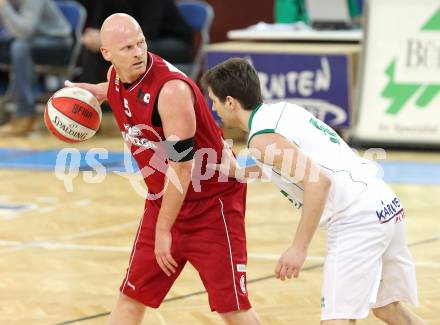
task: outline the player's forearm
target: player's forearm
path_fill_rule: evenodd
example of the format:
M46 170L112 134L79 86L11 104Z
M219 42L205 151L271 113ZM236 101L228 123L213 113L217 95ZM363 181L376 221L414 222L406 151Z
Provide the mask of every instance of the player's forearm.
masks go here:
M107 100L107 94L108 90L109 82L104 82L97 85L95 97L99 100L100 103Z
M215 169L220 171L223 174L231 178L234 178L240 181L243 181L247 179L254 179L262 177L262 171L256 160L255 165L245 167L241 167L237 160L237 159L232 150L231 144L224 140L223 141L223 146L221 163L215 165Z
M162 203L157 220L156 229L160 231L170 231L179 213L186 195L191 180L192 160L187 162L179 163L170 163L168 168L172 170L177 178L178 182L172 181L170 172L167 172L168 184L163 196Z
M317 229L322 214L324 210L331 184L330 179L325 174L320 173L318 181L311 181L304 184L304 189L303 208L302 213L293 242L293 245L307 250Z

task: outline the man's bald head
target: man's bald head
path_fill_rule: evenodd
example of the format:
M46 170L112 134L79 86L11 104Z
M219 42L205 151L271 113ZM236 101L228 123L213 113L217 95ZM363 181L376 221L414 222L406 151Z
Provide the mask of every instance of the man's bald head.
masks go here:
M126 14L118 13L110 16L105 20L101 28L101 39L102 45L100 49L104 59L111 62L122 81L128 83L132 82L145 72L148 61L148 47L142 31L137 21L132 17Z
M121 41L127 38L130 34L142 32L139 24L132 16L122 13L118 13L108 16L102 25L101 30L101 42L103 47L107 47L118 44Z

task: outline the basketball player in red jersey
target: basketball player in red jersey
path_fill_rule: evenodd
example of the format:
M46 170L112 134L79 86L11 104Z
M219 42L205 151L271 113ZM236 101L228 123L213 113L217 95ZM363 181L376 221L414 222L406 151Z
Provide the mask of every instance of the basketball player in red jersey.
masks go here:
M142 320L145 306L158 308L187 261L196 268L207 291L211 309L218 312L227 324L259 324L259 319L249 302L246 285L246 242L244 221L246 186L232 178L219 183L217 173L207 180L200 176L205 172L207 162L220 162L223 145L221 133L214 120L202 94L194 82L161 58L147 51L147 44L141 28L133 18L125 14L115 14L108 17L101 27L102 51L103 58L113 63L108 73L108 82L95 85L81 83L77 84L67 83L88 89L101 101L108 100L120 130L143 174L149 193L132 252L126 275L120 288L121 293L109 319L109 324L139 324ZM194 170L200 170L199 179L195 179ZM201 152L209 153L207 157L197 154Z

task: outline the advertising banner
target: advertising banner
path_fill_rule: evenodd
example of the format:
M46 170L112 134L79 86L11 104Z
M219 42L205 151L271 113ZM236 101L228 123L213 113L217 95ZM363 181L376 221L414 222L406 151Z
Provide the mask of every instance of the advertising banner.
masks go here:
M316 54L259 52L247 51L217 51L208 51L208 67L211 67L231 57L242 57L248 59L258 72L264 101L267 102L285 100L303 106L335 129L347 128L350 123L350 90L349 65L349 56L342 54Z
M362 141L370 141L396 144L440 144L440 4L438 0L371 0L367 3L366 18L366 38L364 44L364 54L362 66L360 96L358 116L353 138Z

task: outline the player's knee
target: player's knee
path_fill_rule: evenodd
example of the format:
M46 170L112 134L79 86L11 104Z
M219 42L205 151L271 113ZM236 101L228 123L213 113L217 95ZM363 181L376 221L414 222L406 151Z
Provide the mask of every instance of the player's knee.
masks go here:
M137 301L123 294L120 294L120 295L117 302L117 308L126 312L133 313L143 313L145 309L145 306Z
M385 322L389 323L390 320L397 314L399 306L399 302L394 302L385 306L377 308L372 309L374 316L380 319Z

